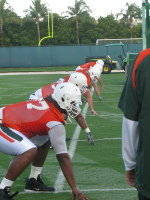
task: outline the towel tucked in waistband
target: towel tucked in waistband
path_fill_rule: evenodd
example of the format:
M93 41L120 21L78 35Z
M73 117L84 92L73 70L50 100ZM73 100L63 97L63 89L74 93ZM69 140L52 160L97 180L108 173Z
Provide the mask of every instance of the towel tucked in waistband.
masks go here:
M3 115L3 111L4 107L3 107L1 108L0 109L0 123L2 123Z

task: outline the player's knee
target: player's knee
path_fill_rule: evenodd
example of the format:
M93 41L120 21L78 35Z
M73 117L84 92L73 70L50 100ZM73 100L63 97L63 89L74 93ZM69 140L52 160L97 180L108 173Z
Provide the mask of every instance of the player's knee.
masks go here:
M37 148L38 147L34 147L29 150L27 151L30 152L34 157L36 155L38 151Z
M18 155L29 154L27 155L35 156L37 153L37 148L38 147L34 146L33 147L25 149L19 152Z
M37 147L34 147L29 150L33 153L31 154L36 154L37 152Z
M36 147L31 147L33 148L29 149L21 154L21 156L25 157L30 160L35 159L33 158L37 155L37 151L38 152Z

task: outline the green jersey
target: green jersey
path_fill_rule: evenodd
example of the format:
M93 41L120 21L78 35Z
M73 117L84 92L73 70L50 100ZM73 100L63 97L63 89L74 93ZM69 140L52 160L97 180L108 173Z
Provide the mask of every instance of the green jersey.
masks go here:
M136 58L133 65L130 73L127 79L121 95L119 103L119 107L122 111L126 118L127 118L134 121L138 121L139 139L136 162L136 179L137 189L145 196L149 198L150 198L150 49L146 49L146 50L141 51Z

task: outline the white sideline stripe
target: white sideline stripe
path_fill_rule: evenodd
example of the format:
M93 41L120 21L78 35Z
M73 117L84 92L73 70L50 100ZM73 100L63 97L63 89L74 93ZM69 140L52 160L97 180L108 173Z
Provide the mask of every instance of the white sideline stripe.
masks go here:
M74 71L55 71L51 72L12 72L6 73L8 72L0 73L0 75L4 76L3 75L5 76L8 75L37 75L42 74L40 75L45 74L69 74L73 72Z
M69 148L68 152L70 156L71 160L72 159L74 155L76 150L77 144L81 129L79 125L77 125L73 134L73 135ZM61 170L59 170L56 181L55 182L54 187L56 190L56 192L62 191L64 184L65 178ZM84 116L87 112L88 106L87 102L84 107L82 112Z
M99 188L95 189L81 189L82 192L104 192L119 191L136 191L136 189L134 188L108 188L104 189ZM57 191L53 193L71 193L71 190L60 190L62 191ZM26 191L22 192L19 192L19 194L26 194L30 192L26 192L24 192ZM42 192L31 192L32 193L44 193ZM52 195L52 192L43 192L46 193L51 193Z
M6 75L32 75L47 74L68 74L73 72L75 71L55 71L51 72L8 72L8 73L6 72L0 73L0 75L4 76L3 75L5 76ZM119 72L117 73L121 72L124 72L124 70L112 70L112 74L113 73Z
M121 140L123 138L102 138L100 139L96 139L93 141L98 141L111 140ZM80 139L78 140L79 142L82 141L80 142L84 141L82 142L86 141L87 143L87 140L83 139L84 140Z

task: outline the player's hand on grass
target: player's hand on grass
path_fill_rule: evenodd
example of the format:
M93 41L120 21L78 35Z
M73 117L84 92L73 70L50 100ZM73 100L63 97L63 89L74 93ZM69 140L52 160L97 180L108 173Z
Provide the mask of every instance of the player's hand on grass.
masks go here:
M73 200L89 200L88 197L85 197L87 196L80 191L81 190L75 189L72 191L73 196Z
M86 132L88 142L90 145L94 145L94 140L91 132L87 133Z
M103 99L103 97L99 96L98 95L98 98L101 102Z
M98 115L98 113L93 109L91 109L90 112L94 115Z

